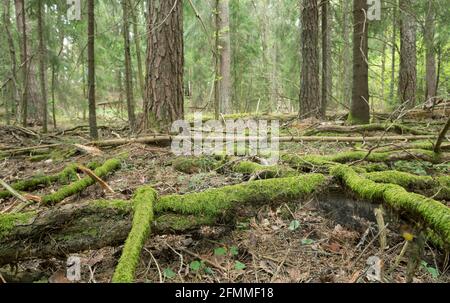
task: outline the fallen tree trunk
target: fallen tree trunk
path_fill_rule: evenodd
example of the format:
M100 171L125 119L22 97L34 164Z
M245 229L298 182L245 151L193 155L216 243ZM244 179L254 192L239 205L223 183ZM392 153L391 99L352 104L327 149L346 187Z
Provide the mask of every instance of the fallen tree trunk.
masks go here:
M449 117L446 124L440 133L437 140L435 145L434 148L434 152L436 153L440 153L441 149L441 146L443 142L450 127L450 119Z
M122 244L130 231L133 208L133 204L127 201L117 200L109 201L103 200L57 206L46 211L8 214L0 214L0 265L32 258L62 257L68 254L89 249L97 249L107 246L117 246ZM296 177L248 182L248 183L209 190L199 193L163 196L154 205L155 220L152 225L152 232L157 233L164 233L190 231L203 225L212 225L220 221L233 221L237 215L233 212L238 206L248 206L255 203L275 203L298 200L306 197L327 184L327 179L324 175L312 174ZM153 189L143 189L142 196Z
M430 135L434 134L428 131L420 130L398 124L369 124L367 125L341 126L337 125L321 125L313 129L306 132L305 135L310 136L325 132L344 133L367 133L372 131L393 132L403 135L403 134L422 135Z

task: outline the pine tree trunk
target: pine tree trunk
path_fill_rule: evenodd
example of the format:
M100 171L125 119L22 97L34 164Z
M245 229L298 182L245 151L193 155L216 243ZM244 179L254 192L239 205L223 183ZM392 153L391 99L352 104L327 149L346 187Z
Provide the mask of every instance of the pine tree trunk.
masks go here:
M321 109L320 114L322 118L325 118L328 101L330 97L331 93L332 82L331 63L331 50L330 39L331 37L329 31L330 31L329 22L330 17L329 10L329 0L324 0L321 7L322 13L322 82L321 105Z
M300 110L299 114L302 118L309 117L318 117L320 112L319 81L319 67L318 44L319 29L318 18L318 9L317 0L303 0L303 8L301 21L302 23L302 68L301 77L300 100Z
M219 0L215 0L215 42L214 65L214 109L215 119L219 121L220 113L220 91L219 87L220 71L220 42L219 38L220 28L219 3Z
M392 39L391 44L392 42L391 51L391 74L390 91L389 96L390 102L394 103L395 91L395 79L396 69L395 71L396 63L396 42L397 36L396 38L397 28L397 0L395 0L393 11L392 31Z
M218 0L219 26L220 70L219 91L220 89L220 112L223 114L228 114L232 113L231 92L231 52L230 35L229 12L229 0Z
M42 129L43 133L46 133L48 129L48 125L47 119L48 115L47 110L47 90L46 86L47 82L46 77L46 48L44 44L44 37L43 18L42 14L43 6L42 0L38 0L38 7L37 11L38 27L37 25L39 40L39 62L40 60L39 69L39 73L41 86L42 104Z
M425 89L426 96L426 100L430 100L436 96L436 82L437 78L436 73L436 60L434 44L435 28L435 13L433 5L433 1L429 0L428 3L428 8L424 30L425 30L424 36L426 48L426 91Z
M183 72L184 61L183 44L183 8L182 1L178 0L167 0L165 1L150 1L148 15L148 34L146 87L146 92L144 104L144 127L149 128L149 116L151 115L155 127L161 130L169 130L171 123L184 117Z
M400 0L399 4L401 12L400 40L401 38L400 57L399 90L399 97L401 104L404 104L408 108L412 108L415 106L416 98L417 76L417 72L416 67L417 63L416 50L416 23L414 17L411 13L411 0Z
M370 117L368 78L368 23L366 18L367 8L367 4L366 0L354 0L353 3L353 52L353 77L352 102L350 111L349 122L353 124L364 124L369 123Z
M88 92L89 114L89 121L90 135L92 139L98 139L98 133L96 117L95 84L95 58L94 47L95 33L94 0L88 0L88 64Z
M144 79L142 59L141 52L141 45L140 38L137 25L138 20L136 14L138 13L133 9L130 10L130 12L132 17L133 27L132 25L133 31L133 36L135 44L136 52L137 68L138 72L138 76L137 78L139 82L139 87L141 92L142 98L143 100L144 98L145 92Z
M347 0L343 0L343 26L343 38L344 44L342 56L343 58L342 93L343 103L350 105L351 103L351 86L352 88L351 79L351 54L349 46L351 42L350 39L349 26L350 24L349 19L349 15L351 12L351 3Z
M125 87L127 102L127 109L129 125L131 131L134 131L136 126L135 109L133 93L132 73L131 60L130 42L129 27L129 0L122 0L123 16L123 26L124 46L125 68Z
M4 0L4 5L3 20L5 25L4 27L8 43L11 67L11 91L12 97L10 101L10 113L13 114L17 112L16 108L20 101L19 91L17 81L17 68L16 53L14 41L10 29L11 25L10 18L10 0Z

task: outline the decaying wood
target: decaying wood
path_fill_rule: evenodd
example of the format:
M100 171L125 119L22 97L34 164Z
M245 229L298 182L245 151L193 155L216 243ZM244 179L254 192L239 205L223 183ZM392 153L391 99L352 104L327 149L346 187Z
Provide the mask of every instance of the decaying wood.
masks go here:
M78 166L77 164L77 168L89 176L94 180L105 190L111 193L114 193L114 190L104 181L99 177L91 170L88 168L84 166L79 164Z
M450 119L449 117L446 124L440 133L437 140L435 145L434 147L434 151L435 153L439 153L441 150L441 146L443 142L450 127Z
M351 126L329 125L321 125L307 132L305 135L312 135L323 132L348 133L367 133L371 131L378 131L385 132L389 131L394 132L399 134L403 134L407 133L413 135L432 135L429 131L415 129L408 127L404 127L399 124L372 124L368 125L357 125Z
M28 203L29 201L23 196L15 190L5 182L1 179L0 180L0 185L1 185L13 196L20 200L20 201L24 203Z

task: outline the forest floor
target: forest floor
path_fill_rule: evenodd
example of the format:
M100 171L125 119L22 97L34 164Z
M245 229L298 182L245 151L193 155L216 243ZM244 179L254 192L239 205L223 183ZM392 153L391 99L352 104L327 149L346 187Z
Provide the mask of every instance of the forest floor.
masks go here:
M405 243L401 230L406 223L402 218L386 216L387 246L382 252L378 241L379 229L372 211L379 206L361 200L339 187L331 185L328 189L302 199L271 205L260 205L251 209L244 208L235 214L234 224L221 223L192 230L188 232L151 235L146 241L136 270L135 281L142 282L345 282L357 283L372 282L368 276L370 257L376 256L380 259L387 282L406 282L408 257L402 258L397 266L393 266ZM109 193L97 183L60 201L58 205L77 204L86 201L101 199L111 200L115 199L130 200L136 189L143 185L151 185L160 195L193 193L245 182L254 176L227 170L194 168L187 172L181 172L172 165L176 157L170 152L170 147L132 143L115 147L87 150L79 147L65 146L7 156L0 161L0 179L9 184L38 175L51 175L59 172L67 165L73 163L86 164L93 161L102 162L124 152L128 153L122 160L121 168L103 179L115 193ZM58 257L26 259L0 268L0 278L6 281L66 282L66 259ZM1 149L26 147L63 141L84 144L89 142L87 129L83 128L67 132L43 135L19 128L0 127ZM110 282L122 250L122 245L77 252L83 261L81 282ZM448 255L427 242L420 265L415 273L414 282L450 282ZM299 155L333 155L343 152L368 149L376 143L321 142L280 143L282 152ZM450 162L433 163L413 158L386 162L387 168L423 176L449 176ZM286 123L281 130L282 134L294 136L303 134L319 125L314 121ZM445 120L424 120L415 128L438 134ZM0 215L9 213L22 202L14 197L0 198ZM100 130L102 138L127 138L125 129L105 127ZM28 193L40 197L56 192L62 185L56 182L36 189ZM21 211L42 210L49 207L38 203L31 203ZM384 136L385 131L373 131L364 136ZM322 136L343 136L332 132L325 132ZM362 136L357 131L345 136ZM313 166L308 173L322 170ZM450 201L440 200L448 206ZM234 158L228 161L244 160Z

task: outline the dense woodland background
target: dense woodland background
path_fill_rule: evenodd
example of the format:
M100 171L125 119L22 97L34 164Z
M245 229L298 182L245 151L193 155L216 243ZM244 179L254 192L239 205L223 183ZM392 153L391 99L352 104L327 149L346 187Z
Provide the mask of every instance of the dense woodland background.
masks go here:
M40 0L36 1L4 0L0 9L3 30L0 36L1 121L6 124L39 125L44 129L82 123L89 117L89 77L94 78L93 70L89 74L88 5L94 5L93 63L95 67L95 102L91 96L91 126L95 125L94 114L103 121L121 120L130 122L131 128L154 127L159 123L142 123L142 111L157 113L156 120L173 120L197 111L221 114L267 112L299 112L301 118L324 116L325 112L351 111L356 122L367 122L370 104L370 112L390 112L403 104L410 108L433 99L448 99L450 84L449 48L450 30L448 23L450 9L449 0L417 1L410 0L382 1L381 20L367 21L362 8L367 9L365 1L325 1L297 0L275 1L220 0L164 1L159 8L158 2L139 0L111 1L81 1L81 20L67 20L68 5L63 1ZM178 109L166 115L154 109L157 102L176 102ZM158 52L169 54L171 63L163 61L161 71L157 65ZM162 88L165 84L171 87L166 92Z

